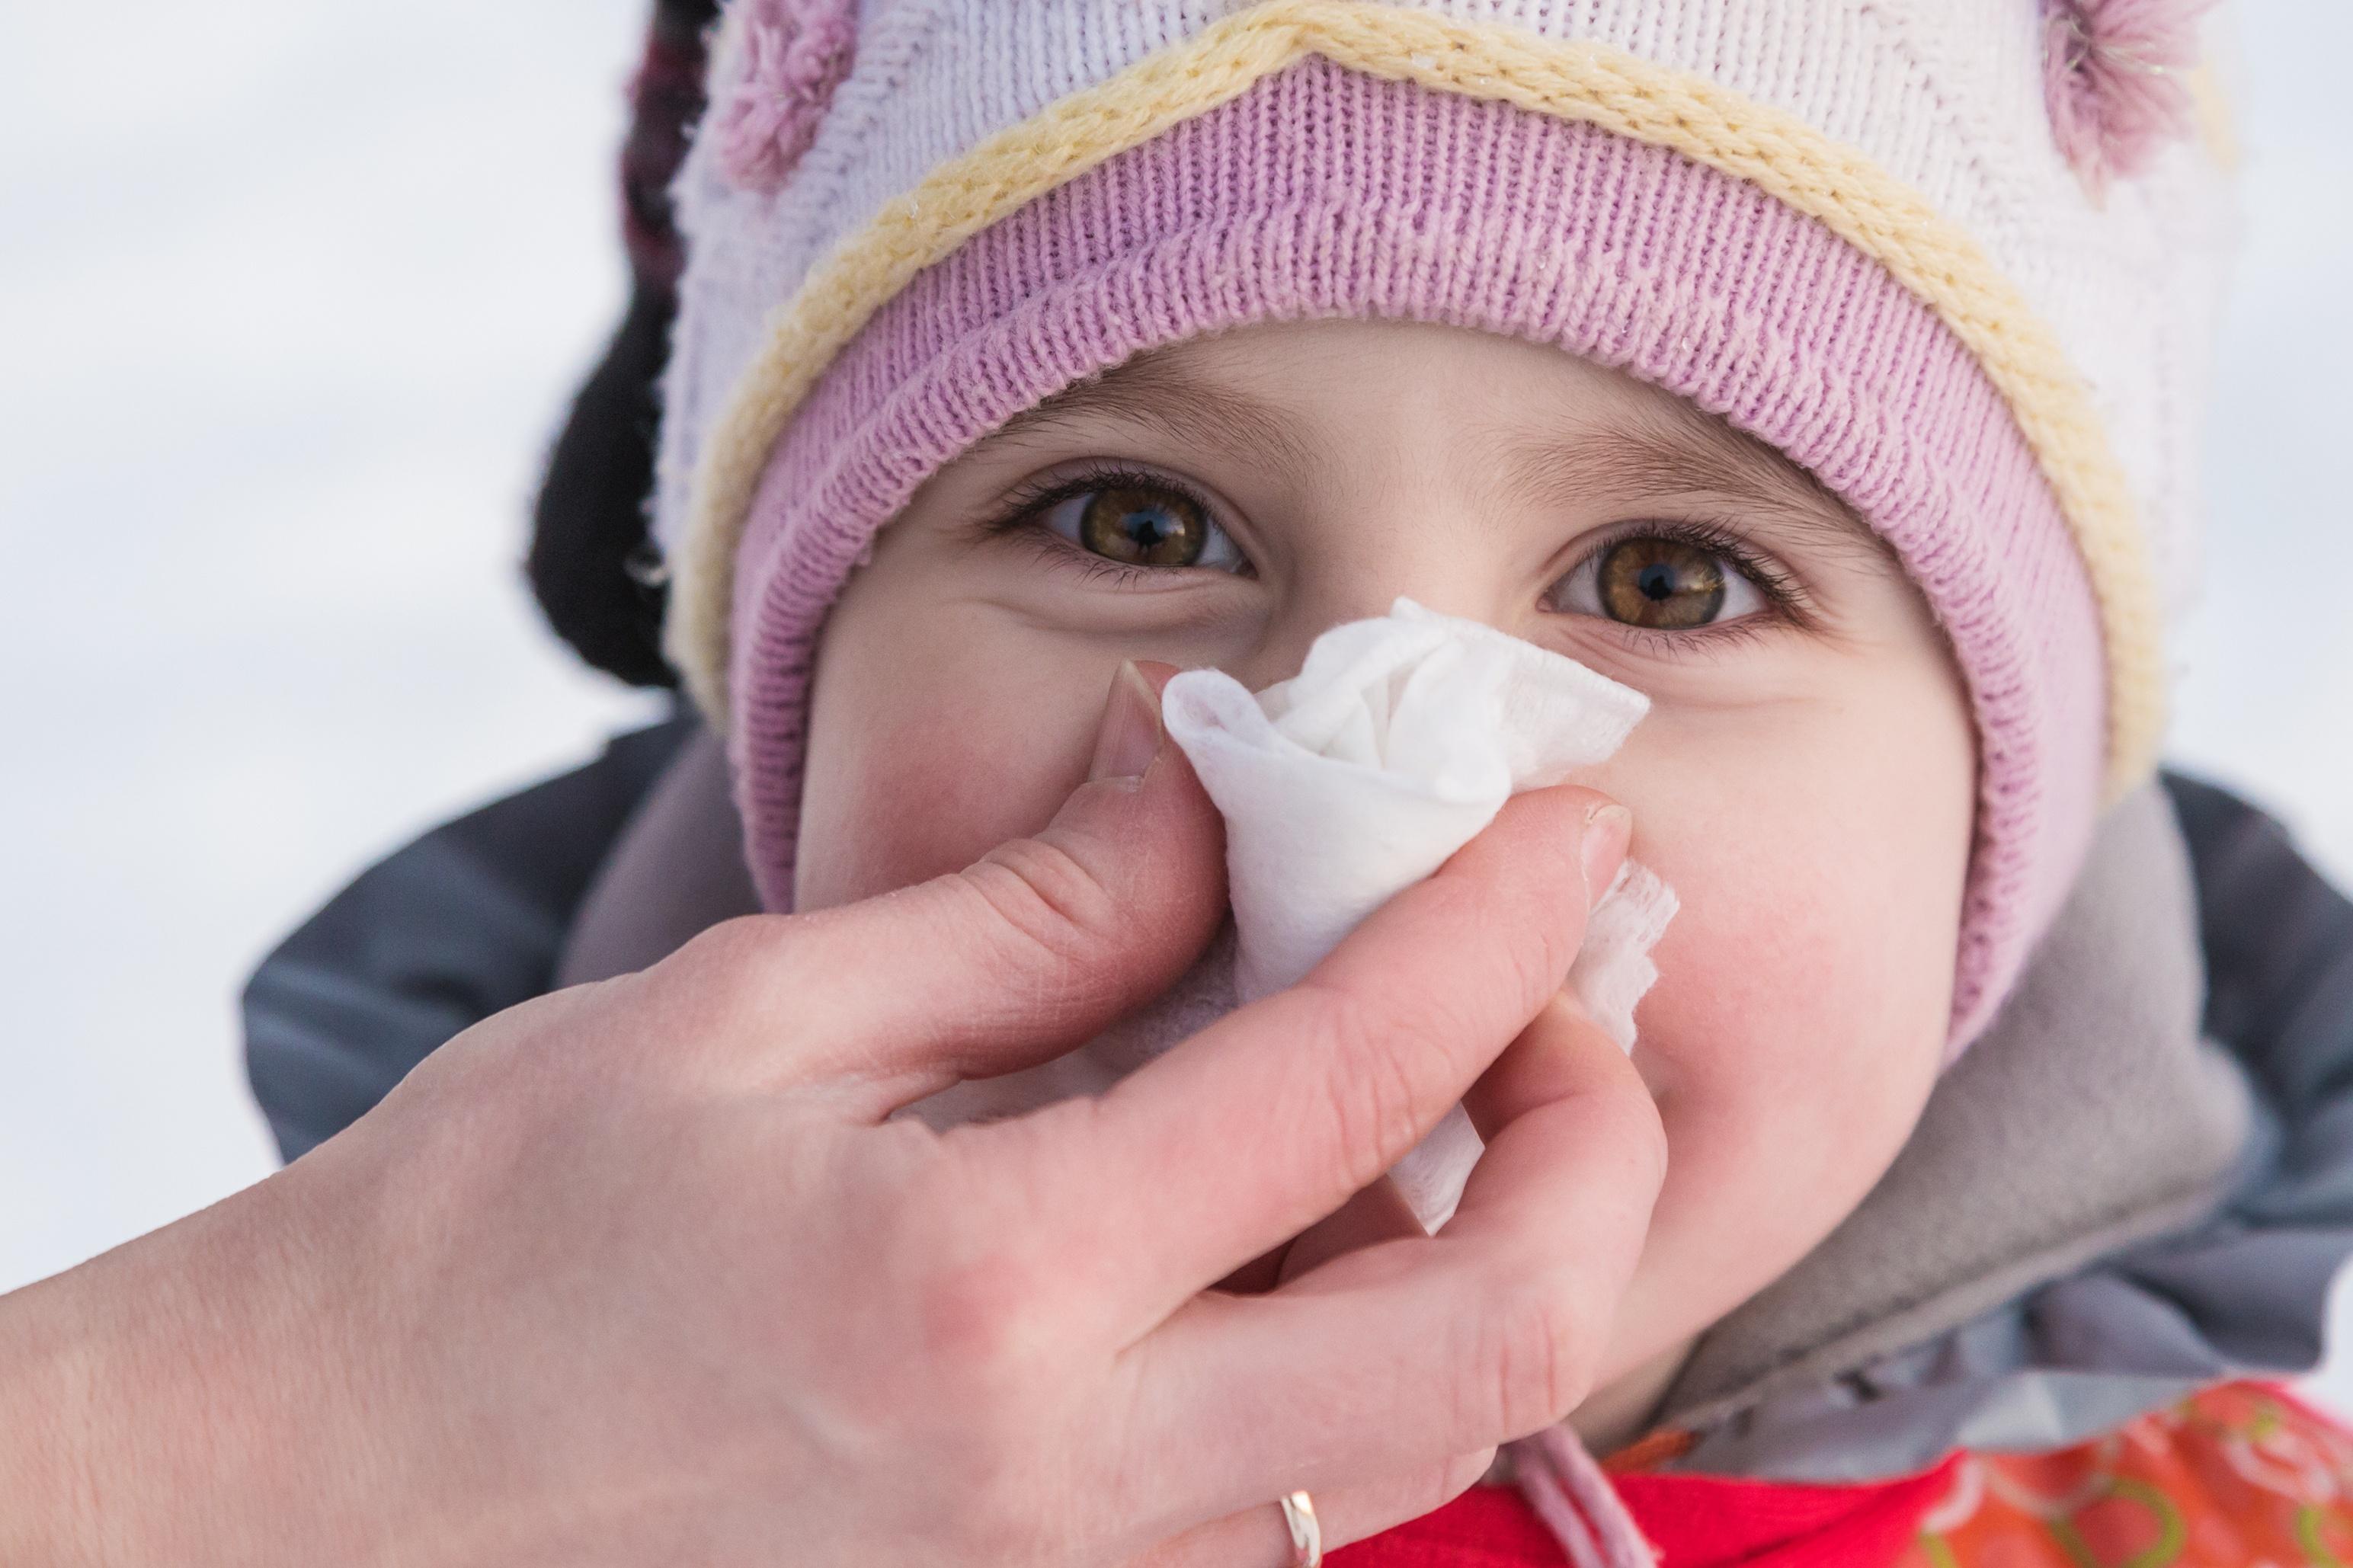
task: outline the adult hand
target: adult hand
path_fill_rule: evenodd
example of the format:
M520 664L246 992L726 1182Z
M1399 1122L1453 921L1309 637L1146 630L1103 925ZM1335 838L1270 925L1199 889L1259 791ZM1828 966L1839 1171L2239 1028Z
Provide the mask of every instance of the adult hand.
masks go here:
M1099 1098L939 1134L892 1113L956 1079L1017 1069L1075 1046L1170 984L1206 943L1223 908L1219 820L1133 681L1116 687L1094 770L1048 829L953 877L826 913L732 922L646 972L517 1007L453 1040L356 1126L255 1189L0 1304L0 1561L60 1563L1286 1563L1278 1495L1311 1489L1333 1545L1432 1508L1472 1481L1497 1444L1561 1418L1588 1390L1663 1169L1663 1142L1651 1101L1618 1050L1557 998L1588 907L1624 852L1625 817L1575 789L1524 795L1439 874L1379 911L1300 986L1237 1012ZM1366 1189L1465 1092L1490 1146L1447 1230L1360 1247L1252 1297L1206 1289Z

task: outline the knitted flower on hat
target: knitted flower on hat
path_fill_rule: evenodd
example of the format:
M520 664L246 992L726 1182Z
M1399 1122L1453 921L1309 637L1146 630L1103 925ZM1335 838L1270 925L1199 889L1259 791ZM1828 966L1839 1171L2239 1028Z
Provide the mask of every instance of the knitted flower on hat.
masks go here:
M2043 0L2048 98L2056 145L2097 195L2112 179L2144 174L2166 143L2189 134L2194 113L2187 75L2199 62L2198 20L2215 0Z
M741 27L743 70L723 98L715 130L720 164L732 181L750 191L770 195L781 188L815 138L835 89L849 69L856 41L855 0L744 0Z

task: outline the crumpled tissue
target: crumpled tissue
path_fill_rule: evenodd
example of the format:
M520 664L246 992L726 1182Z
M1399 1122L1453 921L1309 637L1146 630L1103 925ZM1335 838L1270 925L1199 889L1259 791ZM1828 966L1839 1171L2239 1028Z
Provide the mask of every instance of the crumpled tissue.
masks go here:
M1170 679L1163 695L1164 721L1226 819L1236 1000L1244 1003L1296 983L1381 903L1430 875L1492 821L1513 794L1557 783L1613 755L1649 707L1646 697L1573 660L1473 621L1444 616L1400 597L1388 616L1336 626L1313 644L1299 676L1254 694L1219 670L1188 670ZM1677 909L1673 893L1656 875L1629 861L1594 910L1567 982L1593 1019L1627 1050L1635 1041L1633 1008L1657 978L1650 952ZM1482 1144L1460 1106L1391 1174L1427 1227L1451 1215Z

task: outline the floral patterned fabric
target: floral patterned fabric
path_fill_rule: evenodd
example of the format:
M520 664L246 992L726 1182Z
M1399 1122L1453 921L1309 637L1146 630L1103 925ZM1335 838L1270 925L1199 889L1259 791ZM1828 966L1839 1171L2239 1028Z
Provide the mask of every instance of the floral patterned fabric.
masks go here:
M2138 1568L2313 1565L2325 1568L2353 1561L2353 1433L2276 1387L2245 1383L2221 1385L2138 1420L2094 1442L2038 1457L1964 1456L1948 1494L1929 1510L1899 1568Z

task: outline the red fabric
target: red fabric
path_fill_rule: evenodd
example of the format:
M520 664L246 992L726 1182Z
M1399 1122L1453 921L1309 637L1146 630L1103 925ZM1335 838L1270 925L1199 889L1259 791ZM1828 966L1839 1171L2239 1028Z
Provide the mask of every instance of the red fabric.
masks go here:
M1526 1565L1557 1568L1567 1560L1554 1537L1515 1489L1478 1486L1436 1511L1370 1539L1326 1554L1328 1568L1522 1568Z
M1810 1568L1888 1568L1916 1535L1926 1512L1947 1493L1960 1459L1957 1456L1921 1474L1887 1482L1846 1486L1803 1486L1673 1475L1632 1475L1615 1478L1619 1492L1661 1554L1662 1568L1776 1568L1802 1563Z
M1626 1475L1613 1479L1630 1512L1661 1553L1661 1568L1889 1568L1917 1535L1923 1517L1950 1489L1957 1458L1919 1475L1890 1482L1854 1486L1800 1486L1676 1475ZM1515 1490L1479 1487L1434 1513L1327 1556L1332 1568L1559 1568L1567 1559L1555 1540Z

